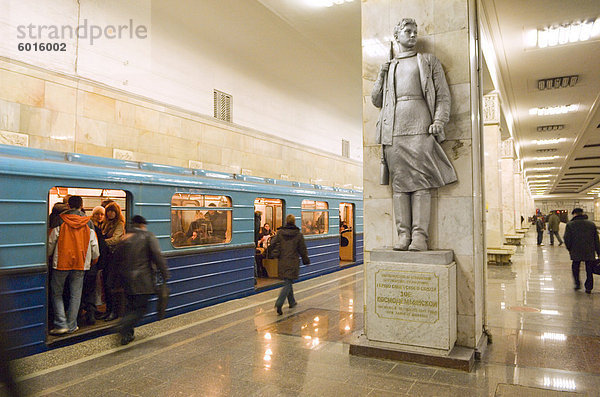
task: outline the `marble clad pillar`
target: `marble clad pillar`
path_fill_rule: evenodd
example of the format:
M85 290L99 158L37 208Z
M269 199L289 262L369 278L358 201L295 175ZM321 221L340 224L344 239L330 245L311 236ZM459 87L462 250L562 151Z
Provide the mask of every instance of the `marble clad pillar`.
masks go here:
M522 185L522 173L520 161L518 158L514 160L514 164L513 168L514 172L513 178L514 184L515 205L514 210L514 226L515 230L521 229L521 223L520 218L523 212L522 209L522 198L523 194Z
M483 335L484 291L484 265L486 261L483 237L483 210L481 156L481 137L477 77L475 36L477 31L474 0L362 0L363 90L363 131L364 159L363 163L364 193L365 267L369 270L370 252L376 249L393 246L397 238L393 218L391 187L379 185L381 145L375 143L375 129L380 110L372 104L370 94L381 64L389 59L389 49L394 27L403 18L414 18L418 24L417 52L431 52L441 61L451 92L451 116L445 130L447 140L441 144L456 171L458 182L433 191L431 218L429 233L429 249L434 250L453 250L456 264L457 304L457 345L475 348Z
M488 95L484 96L484 155L486 214L486 248L501 248L504 242L502 207L501 161L500 158L501 142L500 119L500 110L498 93Z
M512 137L503 141L502 140L501 162L502 194L503 231L505 235L514 235L515 231L515 218L514 220L515 208L514 179L514 150Z

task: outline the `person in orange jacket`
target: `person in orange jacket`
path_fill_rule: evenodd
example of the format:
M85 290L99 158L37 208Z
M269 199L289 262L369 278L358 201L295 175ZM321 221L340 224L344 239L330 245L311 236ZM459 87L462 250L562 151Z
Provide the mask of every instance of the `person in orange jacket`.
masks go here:
M96 262L99 256L99 244L90 217L85 216L83 209L83 199L79 196L70 196L68 202L69 210L60 214L59 225L51 230L48 243L48 255L52 257L51 293L54 312L54 328L49 332L54 335L60 335L78 331L77 318L80 305L83 286L84 271L90 269L91 264ZM63 299L63 293L67 279L69 280L70 299L66 315Z

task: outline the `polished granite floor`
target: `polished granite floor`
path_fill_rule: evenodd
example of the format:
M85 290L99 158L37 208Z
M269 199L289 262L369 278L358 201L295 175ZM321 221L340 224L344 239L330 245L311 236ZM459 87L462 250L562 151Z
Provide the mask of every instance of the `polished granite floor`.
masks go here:
M487 267L488 329L494 341L472 373L348 355L347 336L362 329L363 293L363 267L354 267L294 285L299 305L291 310L284 306L284 316L277 316L272 306L278 291L269 291L142 327L136 330L137 340L127 347L118 347L116 336L110 335L77 345L52 351L16 362L23 389L31 396L389 396L401 395L422 396L600 396L600 291L590 294L573 291L568 254L564 247L536 245L531 231L508 267Z

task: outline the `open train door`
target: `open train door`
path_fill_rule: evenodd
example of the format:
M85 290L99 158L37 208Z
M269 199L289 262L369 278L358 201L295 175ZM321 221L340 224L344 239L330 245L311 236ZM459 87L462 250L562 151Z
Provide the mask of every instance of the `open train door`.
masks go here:
M340 223L339 221L340 245L340 265L343 266L354 262L354 204L348 203L340 203L339 214Z

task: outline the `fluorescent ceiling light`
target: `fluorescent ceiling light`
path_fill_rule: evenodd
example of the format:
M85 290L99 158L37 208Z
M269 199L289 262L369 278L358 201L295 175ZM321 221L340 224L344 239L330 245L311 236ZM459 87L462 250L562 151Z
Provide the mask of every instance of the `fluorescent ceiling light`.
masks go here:
M548 115L565 114L569 112L573 112L578 110L578 104L570 104L572 105L553 106L549 107L537 108L533 108L529 109L529 114L534 115L543 116Z
M532 141L539 145L555 144L566 141L566 139L564 138L554 138L556 139L537 140Z
M541 161L548 160L552 160L560 158L560 156L548 156L544 157L535 157L532 159Z
M535 178L547 178L555 176L552 174L544 174L542 175L528 175L527 177L528 179Z
M339 5L352 2L354 0L305 0L308 5L315 7L330 7L335 5Z
M524 40L527 47L533 47L537 45L538 49L548 47L581 41L586 41L592 38L600 36L600 18L581 21L577 21L570 23L545 27L536 31L530 31L526 32Z

